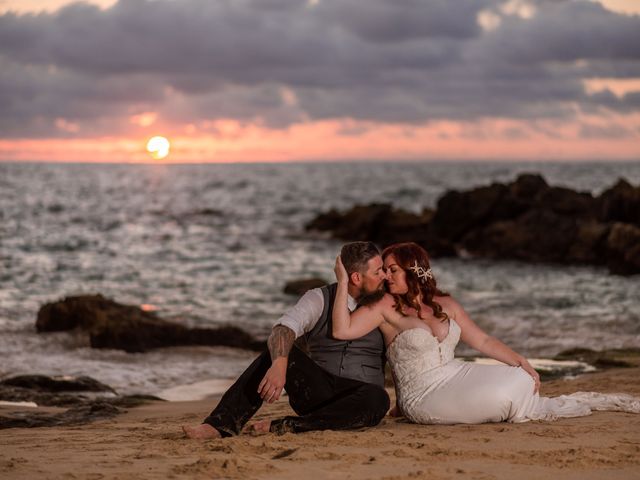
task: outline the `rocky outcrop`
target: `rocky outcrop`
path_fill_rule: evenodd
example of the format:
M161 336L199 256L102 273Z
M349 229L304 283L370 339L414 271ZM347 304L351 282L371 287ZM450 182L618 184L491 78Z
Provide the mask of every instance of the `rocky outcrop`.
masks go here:
M1 386L17 387L27 390L51 393L66 392L107 392L116 394L115 390L108 386L90 377L84 376L75 377L71 376L57 376L33 375L20 375L0 381Z
M88 332L91 347L120 349L129 352L141 352L155 348L182 345L196 345L225 346L255 350L264 350L265 343L257 340L239 328L227 326L212 329L200 328L189 328L174 322L170 322L160 318L152 312L145 311L136 306L119 304L100 295L69 296L62 300L46 304L39 309L36 326L38 332L64 331L78 329Z
M435 236L431 227L432 220L434 213L431 209L424 209L420 214L416 214L392 207L388 204L372 204L370 205L357 205L343 213L333 209L326 213L320 214L305 226L306 230L327 231L335 238L352 241L361 240L368 240L383 246L399 242L414 241L423 245L428 245L430 252L438 256L455 255L453 245L445 239Z
M615 222L628 223L640 227L640 187L634 187L624 179L620 179L616 184L602 193L599 198L600 206L600 219L605 222Z
M466 191L448 191L438 200L436 211L424 210L422 216L393 208L389 205L358 205L343 213L334 210L318 216L307 225L308 230L330 231L334 237L349 241L368 239L384 247L395 242L414 241L425 247L432 256L459 255L549 263L602 265L607 266L612 273L627 275L640 273L640 188L621 180L597 197L587 192L578 192L565 187L551 186L538 174L523 174L510 184L496 183Z
M133 407L151 401L163 401L159 398L147 395L139 395L119 396L115 390L89 377L53 377L42 375L21 375L0 381L0 400L10 402L33 402L39 406L52 407L64 407L68 410L52 413L33 409L17 410L0 416L0 428L17 428L71 425L83 424L112 417L123 412L123 408Z
M75 406L59 413L47 413L26 411L16 412L6 415L0 415L0 429L13 428L26 428L79 425L89 423L94 421L107 419L117 415L122 412L116 407L107 402L97 401Z
M605 247L607 265L612 272L617 274L626 275L636 274L640 272L640 228L636 225L621 223L615 223L610 229L606 238Z
M612 349L599 351L583 348L575 348L563 351L554 357L554 360L575 360L589 364L599 369L618 368L628 368L640 365L640 348L630 348Z

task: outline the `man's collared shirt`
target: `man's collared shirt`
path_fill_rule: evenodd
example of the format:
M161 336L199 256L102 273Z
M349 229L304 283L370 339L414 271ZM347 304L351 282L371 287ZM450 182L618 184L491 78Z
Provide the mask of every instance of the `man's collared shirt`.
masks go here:
M322 314L324 307L324 297L321 288L315 288L306 292L293 307L289 308L278 320L274 325L282 325L287 327L294 331L297 338L312 330ZM348 294L348 307L351 313L357 306L357 301Z

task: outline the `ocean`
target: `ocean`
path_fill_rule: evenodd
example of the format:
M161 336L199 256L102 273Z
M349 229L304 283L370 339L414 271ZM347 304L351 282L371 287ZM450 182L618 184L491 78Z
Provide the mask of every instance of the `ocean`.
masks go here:
M90 349L84 336L67 333L36 334L35 319L40 306L68 295L98 292L121 303L153 305L160 316L192 326L237 325L259 338L265 338L280 314L297 300L281 290L288 280L318 276L332 281L334 260L341 243L303 228L317 214L331 208L346 209L358 203L386 202L414 212L433 206L447 189L466 189L495 182L510 182L521 172L541 173L550 185L561 185L598 194L623 177L635 185L640 184L640 162L560 163L356 162L346 163L209 164L88 164L0 163L0 378L26 373L88 375L114 387L118 392L156 394L185 385L212 380L221 382L239 375L256 353L220 347L173 347L138 354ZM640 346L640 277L611 276L604 268L542 265L475 259L435 259L432 264L440 286L455 296L481 327L528 357L549 358L566 349L576 347L600 349ZM471 355L474 351L460 344L458 354Z

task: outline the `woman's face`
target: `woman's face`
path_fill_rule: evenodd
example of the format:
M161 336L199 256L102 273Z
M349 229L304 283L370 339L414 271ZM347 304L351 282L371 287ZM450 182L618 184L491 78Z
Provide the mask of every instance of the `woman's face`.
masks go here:
M384 259L384 266L386 270L387 278L387 285L390 293L400 295L404 294L409 290L406 281L406 273L397 263L393 253Z

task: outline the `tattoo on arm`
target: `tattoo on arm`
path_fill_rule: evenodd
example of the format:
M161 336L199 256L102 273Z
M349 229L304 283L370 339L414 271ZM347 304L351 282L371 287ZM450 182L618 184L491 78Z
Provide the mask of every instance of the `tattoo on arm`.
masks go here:
M287 357L292 347L295 340L295 332L289 328L282 325L276 325L272 330L267 342L268 347L272 361L279 357Z

